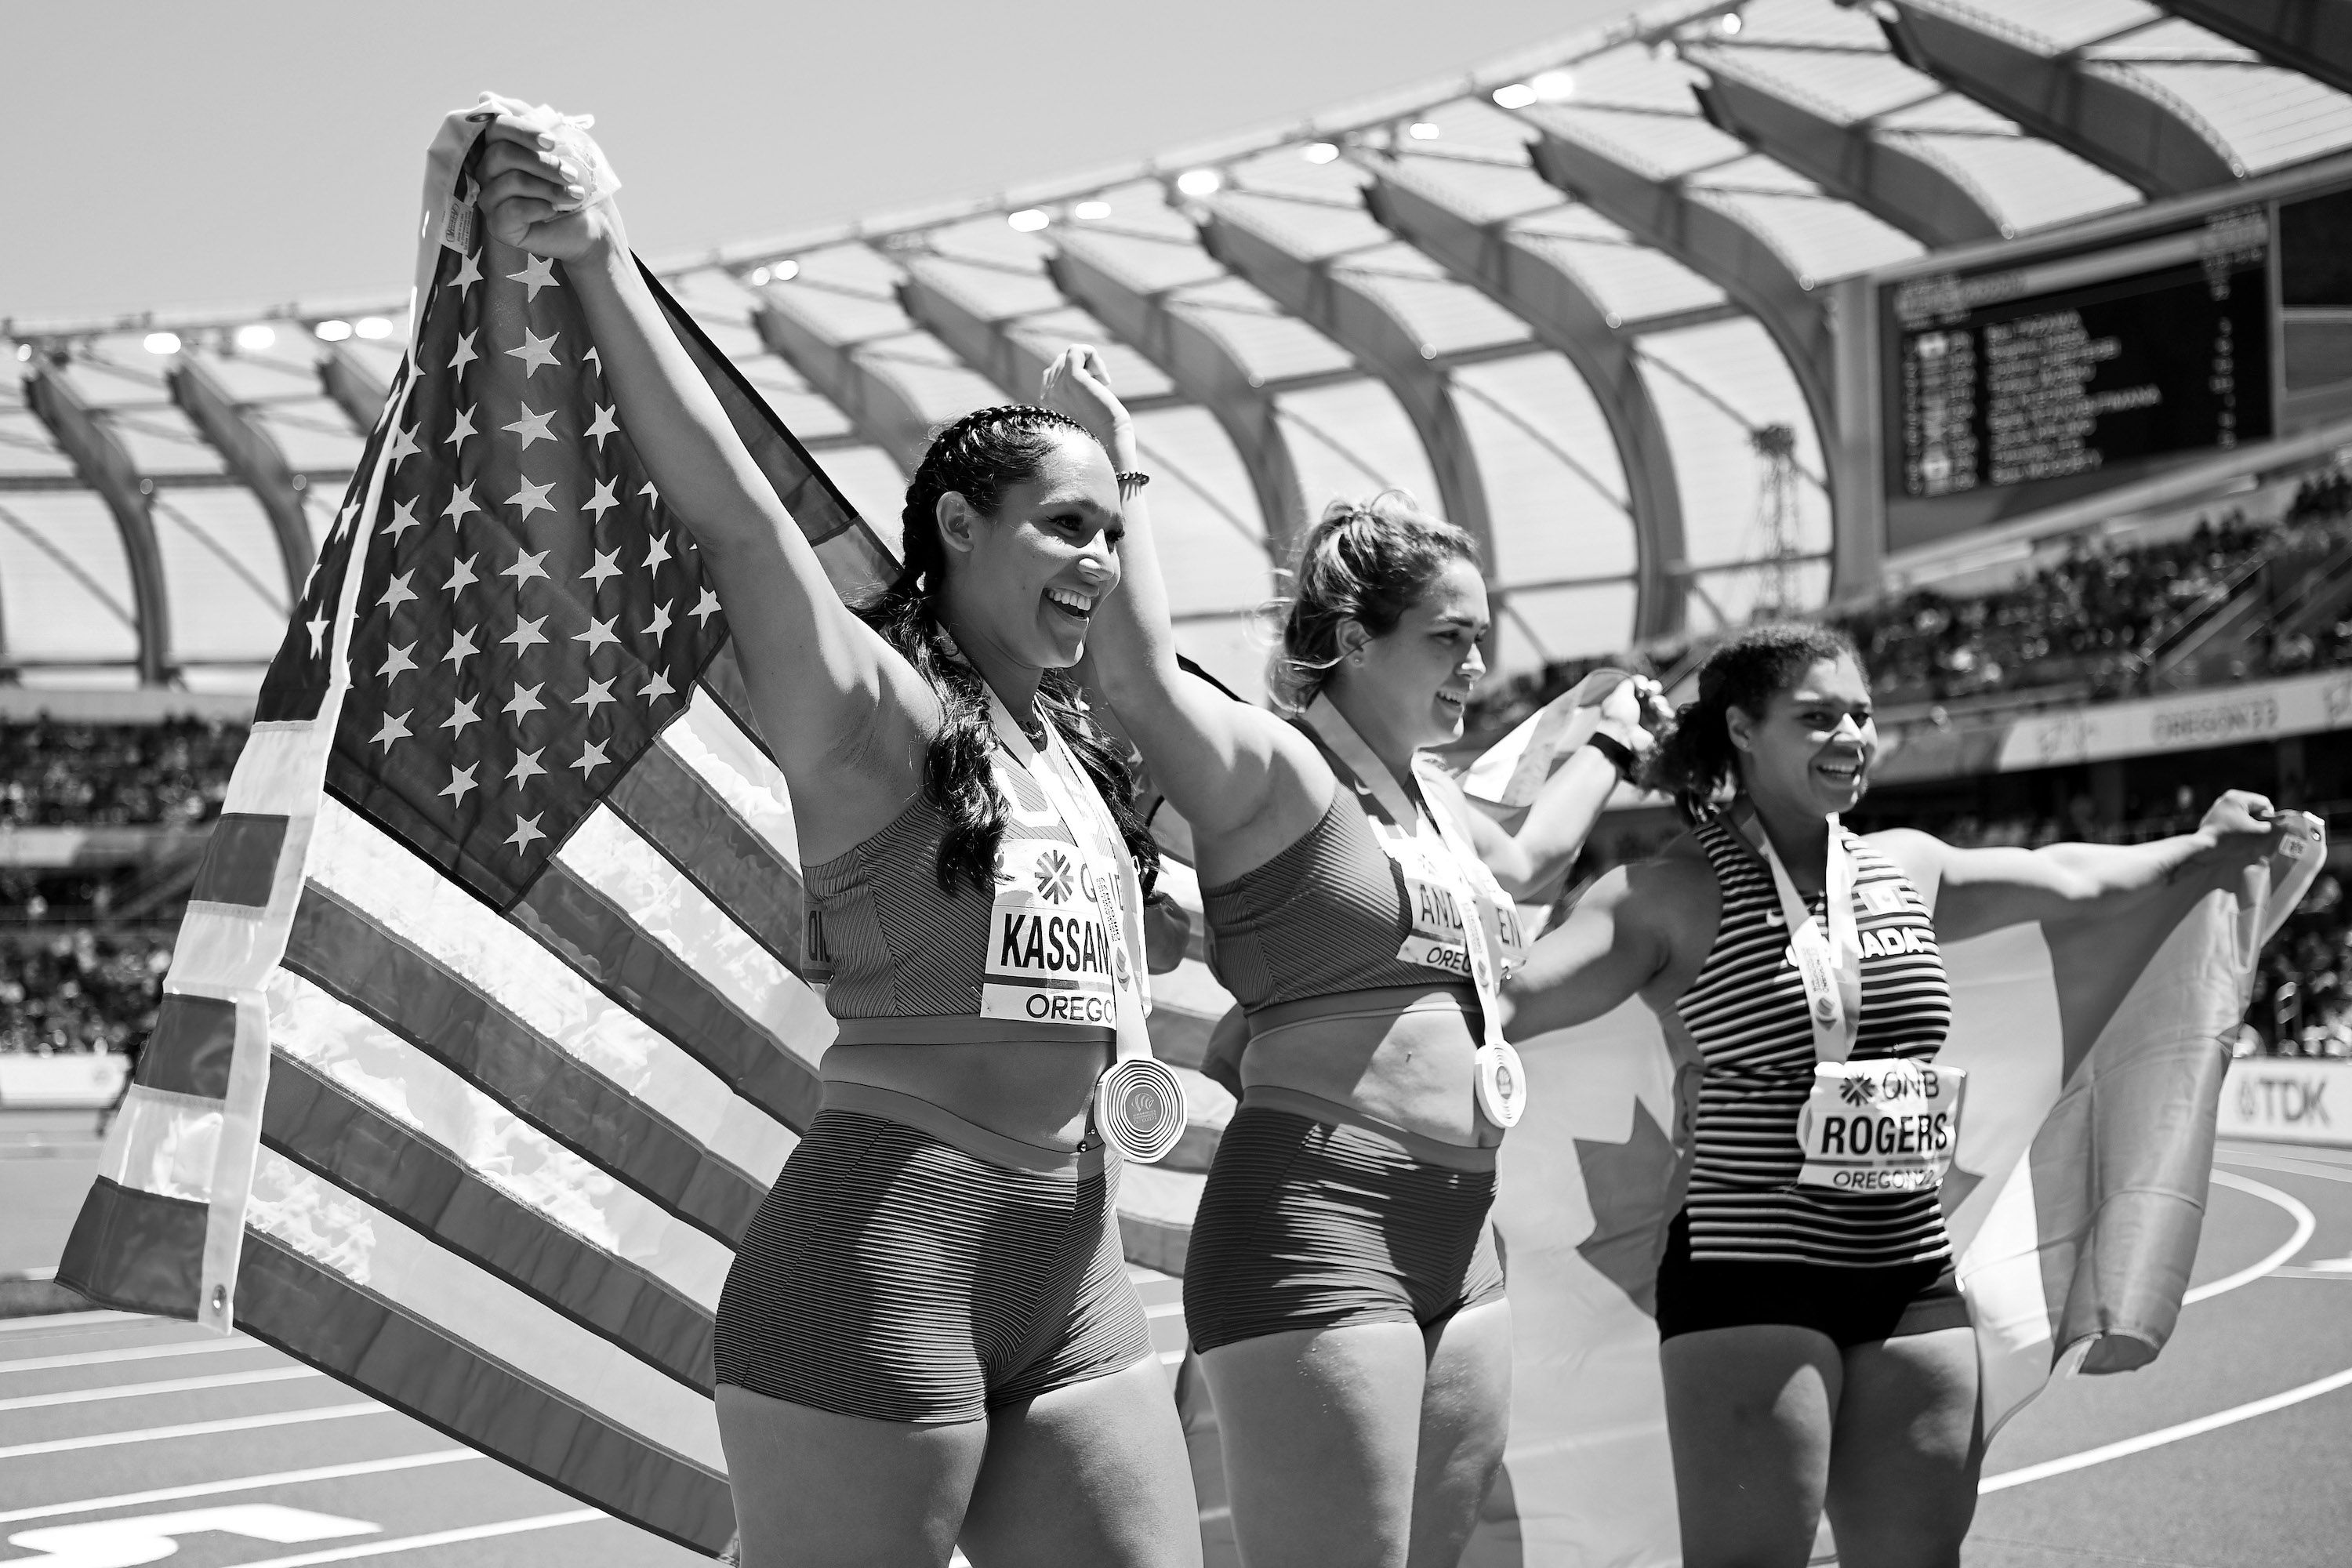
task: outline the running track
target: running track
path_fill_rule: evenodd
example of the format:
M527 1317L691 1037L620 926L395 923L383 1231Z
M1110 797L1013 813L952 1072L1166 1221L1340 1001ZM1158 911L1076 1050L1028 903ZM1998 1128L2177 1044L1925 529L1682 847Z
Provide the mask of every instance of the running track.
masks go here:
M247 1340L215 1341L178 1323L92 1312L0 1324L0 1565L103 1568L152 1561L159 1532L179 1542L174 1568L290 1568L383 1558L390 1568L656 1568L706 1561L593 1512ZM1969 1568L2113 1568L2116 1565L2317 1568L2352 1561L2352 1152L2225 1145L2189 1307L2158 1365L2129 1376L2075 1380L2053 1388L1996 1442ZM1145 1283L1163 1351L1182 1343L1173 1281L1153 1275ZM61 1161L35 1173L0 1149L0 1185L21 1192L62 1176Z

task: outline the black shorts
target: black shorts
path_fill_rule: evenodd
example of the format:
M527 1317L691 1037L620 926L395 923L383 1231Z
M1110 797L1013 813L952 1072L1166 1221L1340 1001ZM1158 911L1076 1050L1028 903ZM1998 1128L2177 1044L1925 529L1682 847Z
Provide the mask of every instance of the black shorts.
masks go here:
M1657 1324L1661 1341L1691 1331L1768 1324L1811 1329L1830 1338L1841 1350L1885 1340L1971 1325L1949 1258L1876 1268L1797 1263L1693 1260L1686 1213L1674 1218L1657 1278Z

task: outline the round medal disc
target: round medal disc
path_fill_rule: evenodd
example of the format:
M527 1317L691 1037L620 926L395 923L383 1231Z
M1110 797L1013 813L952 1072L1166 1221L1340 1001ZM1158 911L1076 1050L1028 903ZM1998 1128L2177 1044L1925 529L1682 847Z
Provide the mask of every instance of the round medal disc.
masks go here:
M1187 1101L1181 1082L1168 1066L1150 1057L1134 1057L1118 1062L1099 1079L1095 1096L1095 1124L1108 1143L1128 1160L1146 1163L1157 1163L1171 1152L1182 1136L1187 1123Z
M1507 1042L1498 1041L1481 1047L1476 1053L1476 1095L1481 1110L1490 1122L1505 1130L1515 1126L1524 1113L1528 1098L1528 1083L1519 1054Z

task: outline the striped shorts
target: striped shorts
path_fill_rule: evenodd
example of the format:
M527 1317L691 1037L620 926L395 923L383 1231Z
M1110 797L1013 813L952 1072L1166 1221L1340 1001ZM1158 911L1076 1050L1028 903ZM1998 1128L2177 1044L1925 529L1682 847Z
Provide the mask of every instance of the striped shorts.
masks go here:
M1223 1133L1196 1213L1186 1259L1183 1304L1192 1342L1198 1351L1278 1332L1374 1322L1412 1322L1426 1330L1460 1310L1501 1299L1506 1282L1501 1251L1488 1216L1495 1193L1495 1151L1440 1143L1373 1121L1344 1106L1292 1091L1254 1086Z
M827 1083L825 1104L740 1239L713 1327L716 1380L756 1394L845 1415L929 1426L967 1422L1051 1390L1124 1370L1151 1354L1147 1319L1124 1262L1115 1211L1119 1162L1098 1148L1061 1156L990 1132L919 1100L856 1084Z

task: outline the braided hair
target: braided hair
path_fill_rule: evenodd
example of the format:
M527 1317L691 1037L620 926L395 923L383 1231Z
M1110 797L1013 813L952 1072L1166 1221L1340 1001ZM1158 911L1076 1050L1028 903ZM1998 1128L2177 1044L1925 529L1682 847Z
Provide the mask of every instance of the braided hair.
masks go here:
M904 508L901 566L897 577L856 612L922 676L940 699L943 723L929 743L925 766L925 795L948 822L937 853L936 871L943 893L963 882L983 896L992 896L1006 807L993 784L990 763L996 741L984 685L977 670L954 652L938 611L948 561L936 514L940 497L958 492L981 515L993 518L1008 488L1036 478L1063 429L1092 437L1081 424L1055 411L1030 405L1002 405L980 409L942 427L934 437L908 487ZM1123 750L1091 721L1077 681L1063 670L1043 671L1037 701L1109 807L1149 893L1160 865L1157 847L1133 808L1134 779Z
M1291 592L1284 605L1280 643L1270 662L1268 687L1276 707L1295 715L1308 708L1345 654L1339 641L1342 623L1353 619L1377 638L1393 630L1406 611L1422 599L1445 567L1456 560L1477 564L1476 543L1465 530L1423 512L1408 491L1390 489L1366 500L1334 500L1301 540L1290 572Z
M1769 623L1748 627L1711 651L1697 671L1697 700L1679 706L1673 722L1648 753L1641 775L1644 787L1671 795L1685 821L1696 825L1726 785L1738 784L1738 754L1729 734L1727 710L1734 707L1760 719L1773 696L1789 689L1819 661L1860 658L1851 638L1833 627L1801 623Z

